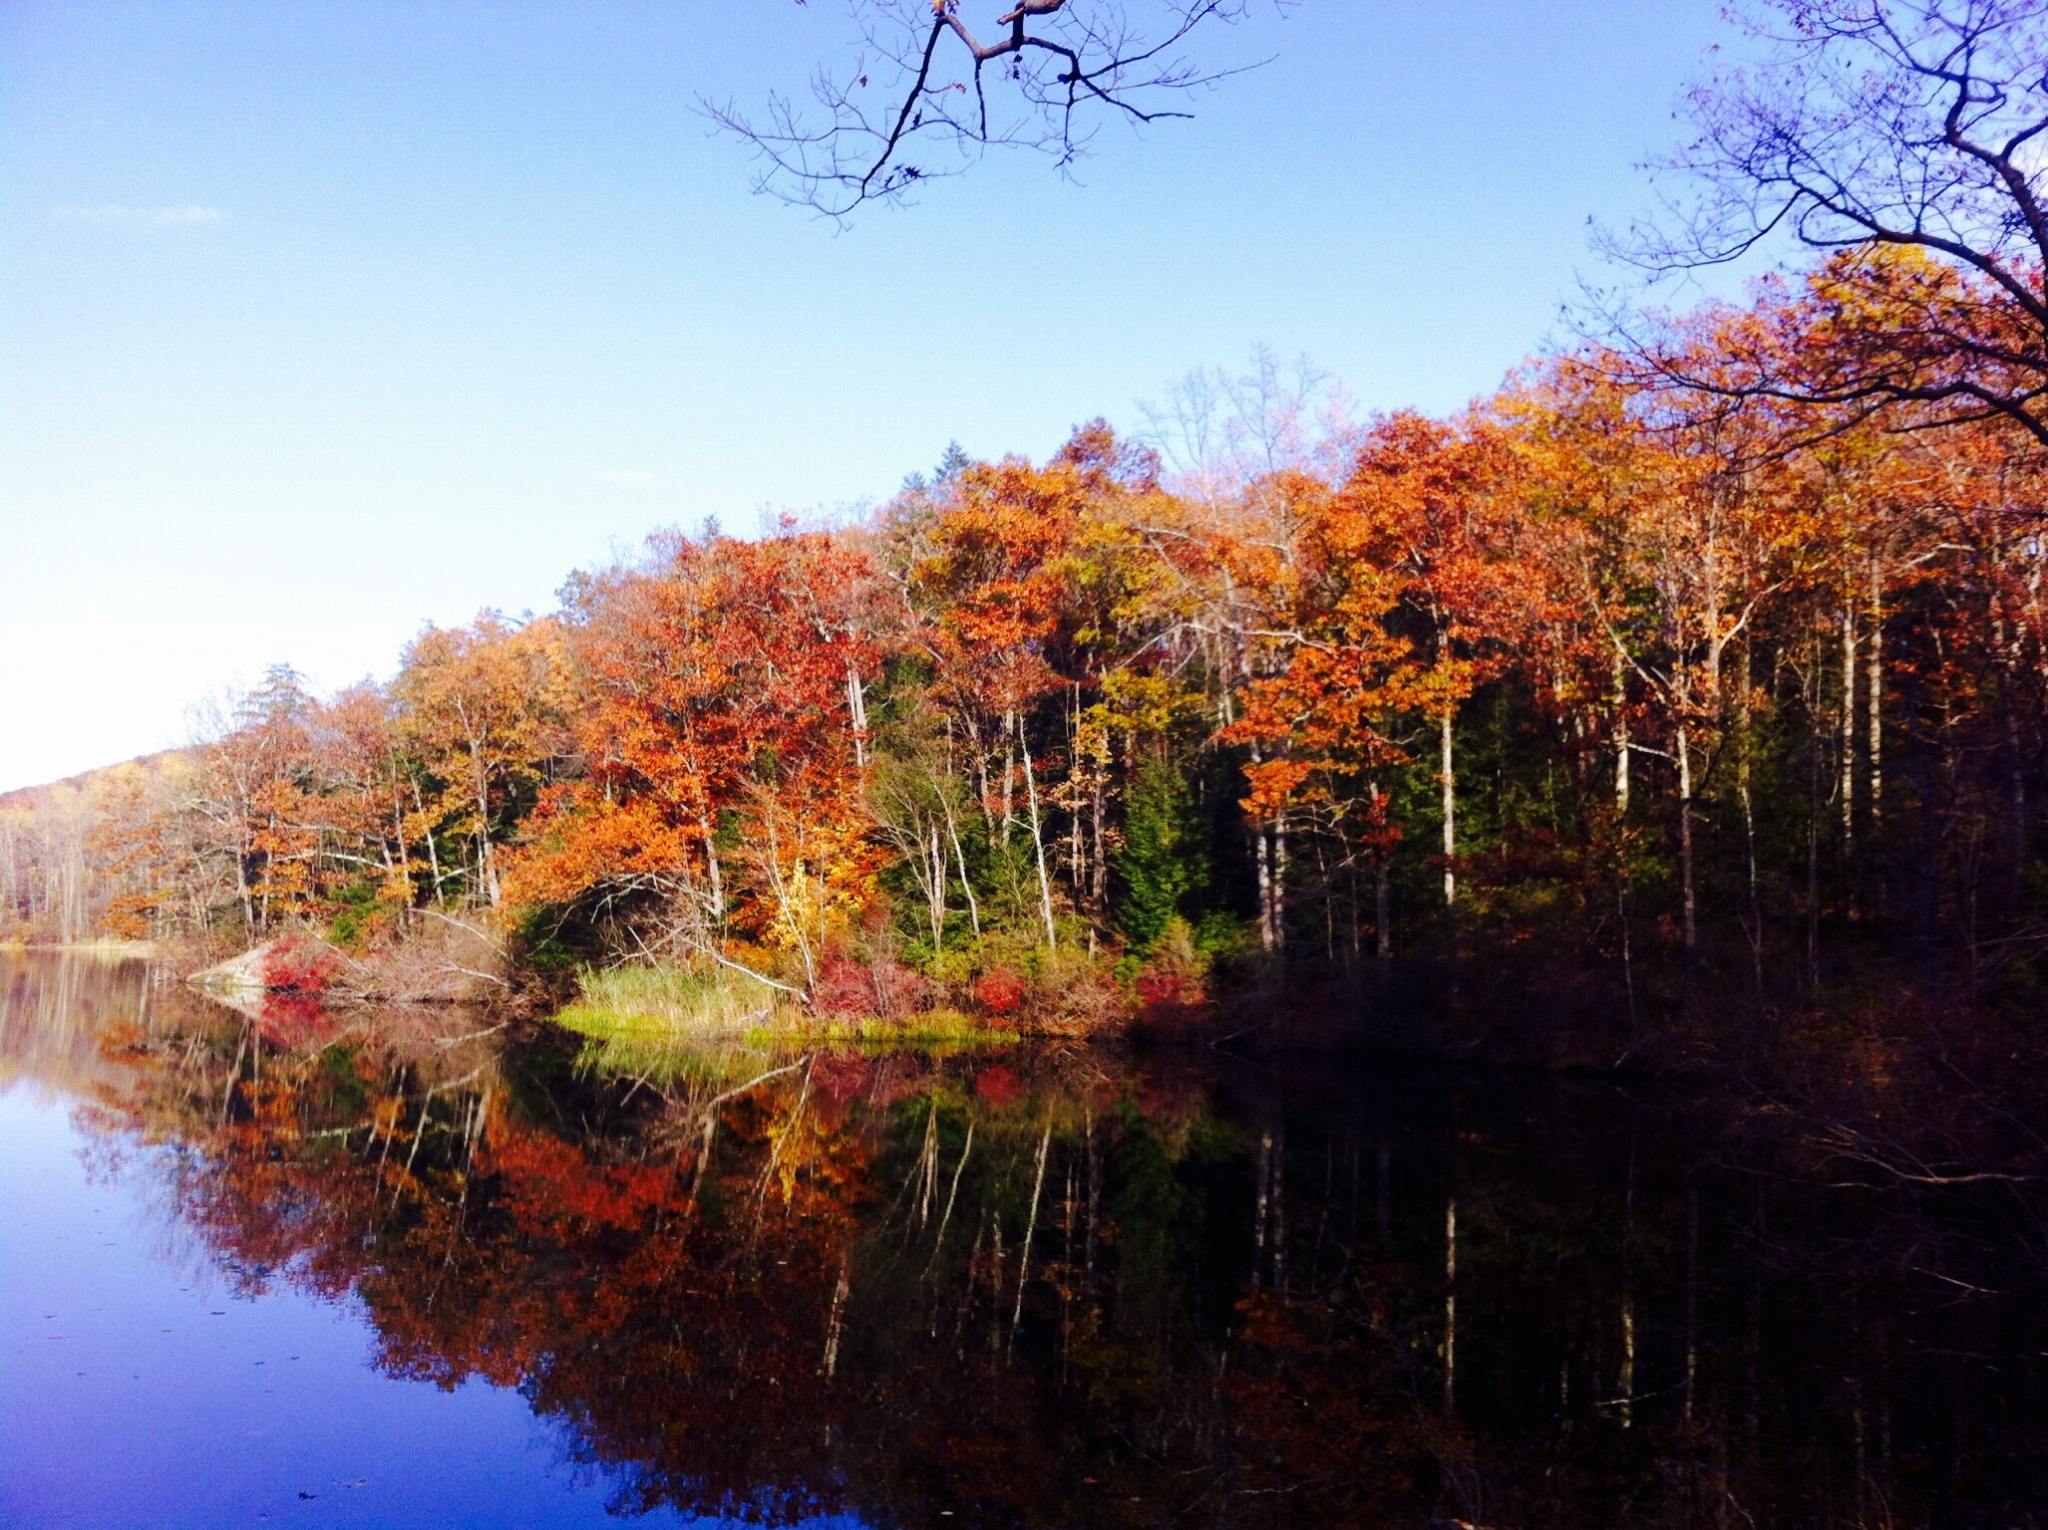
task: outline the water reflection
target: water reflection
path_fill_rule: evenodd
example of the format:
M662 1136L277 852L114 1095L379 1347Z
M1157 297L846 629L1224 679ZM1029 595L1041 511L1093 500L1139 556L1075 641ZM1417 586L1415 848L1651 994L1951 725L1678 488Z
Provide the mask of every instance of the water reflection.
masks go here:
M1862 1169L1823 1129L1640 1087L1038 1045L946 1056L852 1051L732 1056L624 1077L594 1069L566 1034L508 1035L465 1013L389 1013L277 1024L163 990L141 1003L142 974L14 967L3 1030L7 1066L95 1096L88 1125L107 1144L162 1143L150 1187L252 1293L281 1285L361 1302L389 1376L516 1389L603 1478L612 1507L782 1519L845 1513L875 1524L1262 1524L1718 1525L2033 1524L2047 1499L2039 1197L2022 1182L1915 1183L1868 1153Z

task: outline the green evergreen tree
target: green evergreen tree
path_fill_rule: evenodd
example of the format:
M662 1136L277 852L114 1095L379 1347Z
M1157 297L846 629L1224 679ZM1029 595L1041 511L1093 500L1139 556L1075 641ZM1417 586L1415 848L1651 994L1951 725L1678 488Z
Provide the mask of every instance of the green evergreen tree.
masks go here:
M1117 922L1135 951L1148 950L1165 931L1170 921L1183 912L1183 902L1207 883L1207 865L1189 783L1172 759L1158 758L1142 764L1127 789L1124 843L1112 862L1120 887Z

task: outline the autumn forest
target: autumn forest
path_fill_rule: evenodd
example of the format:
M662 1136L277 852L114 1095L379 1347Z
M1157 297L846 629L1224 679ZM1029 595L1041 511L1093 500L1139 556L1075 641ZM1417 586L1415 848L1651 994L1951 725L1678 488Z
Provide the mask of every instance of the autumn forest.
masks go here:
M371 952L438 916L486 910L538 975L637 960L768 986L778 1005L894 1021L939 1010L1085 1032L1132 1013L1180 1024L1283 992L1318 1024L1417 1006L1464 1044L1518 1014L1617 1048L1653 1019L1736 1025L1879 981L1935 1003L1974 1002L2022 980L2043 936L2031 828L2044 788L2043 478L2034 441L1997 418L1914 430L1892 412L1774 403L1733 376L1765 347L1822 349L1843 289L1963 279L1891 256L1670 322L1659 362L1594 347L1534 363L1497 394L1446 420L1399 412L1348 425L1265 364L1206 425L1229 449L1169 472L1156 445L1087 423L1047 462L948 460L856 525L661 534L636 559L570 579L557 612L420 633L391 681L317 698L280 668L192 748L91 778L71 816L12 809L0 871L15 935L253 943L292 930Z
M1092 398L1001 457L954 446L853 509L669 527L564 577L550 607L418 628L385 675L332 691L287 664L197 707L181 745L0 798L0 1409L0 1519L20 1523L683 1523L1047 1526L2043 1526L2048 1052L2039 1021L2048 931L2048 0L1757 0L1681 107L1688 137L1654 164L1656 216L1594 235L1605 270L1499 383L1457 409L1365 408L1307 357L1193 371L1124 418ZM1075 164L1104 120L1165 132L1246 69L1209 44L1265 25L1250 0L849 0L866 44L760 114L701 98L698 124L755 156L755 187L846 233L1005 148ZM144 237L232 224L221 209L71 208L73 232ZM604 42L581 15L545 18L567 51Z

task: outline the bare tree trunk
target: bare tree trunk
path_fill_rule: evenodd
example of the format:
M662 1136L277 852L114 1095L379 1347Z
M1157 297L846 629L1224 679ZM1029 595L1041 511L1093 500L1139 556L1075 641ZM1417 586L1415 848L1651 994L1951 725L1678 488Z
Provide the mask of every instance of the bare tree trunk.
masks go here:
M1882 565L1880 555L1872 553L1869 582L1869 650L1867 662L1867 735L1869 820L1873 827L1880 821L1883 789L1883 725L1882 702L1884 678L1884 642Z
M1085 904L1087 896L1084 837L1084 816L1080 808L1080 799L1077 791L1070 818L1069 844L1070 880L1077 904Z
M1390 962L1392 953L1390 880L1386 855L1381 854L1375 863L1376 937L1376 959L1383 964Z
M1259 929L1262 948L1270 951L1274 945L1274 925L1271 870L1267 826L1262 823L1255 828L1255 858L1260 910Z
M1845 601L1841 616L1841 642L1842 692L1840 700L1840 787L1844 860L1853 853L1855 828L1855 729L1857 706L1857 634L1853 601Z
M1056 949L1056 934L1038 798L1032 762L1024 731L1020 726L1015 734L1021 752L1027 788L1031 830L1036 860L1037 875L1041 893L1041 906L1049 950Z
M1622 1299L1621 1316L1623 1335L1623 1358L1619 1381L1618 1411L1620 1426L1625 1430L1632 1428L1636 1361L1636 1338L1633 1308L1630 1296L1625 1292Z
M1276 949L1284 949L1286 936L1285 915L1286 879L1288 861L1285 812L1276 815L1273 828L1274 854L1272 889L1273 944Z
M866 769L865 747L868 734L868 724L864 701L864 686L857 670L849 666L847 676L847 687L856 765L860 769Z
M251 943L255 941L257 926L254 900L247 874L249 856L248 839L245 825L236 846L236 883L245 918L245 932Z
M1259 907L1259 930L1262 950L1272 951L1276 943L1277 924L1274 909L1274 879L1267 823L1262 822L1254 826L1254 851ZM1249 752L1254 766L1264 762L1259 747L1254 741Z
M1084 815L1083 760L1079 734L1080 703L1078 682L1072 687L1068 715L1069 728L1070 848L1070 879L1076 906L1085 907L1089 904L1086 872L1087 856Z
M988 751L982 742L977 719L972 711L966 713L966 721L974 754L974 766L978 787L977 802L983 817L985 828L991 830L994 826L991 802L991 791L988 775Z
M437 905L444 905L445 901L442 895L442 879L432 824L427 821L417 779L413 784L416 808L422 819L423 831L429 856L434 898Z
M1440 719L1440 771L1443 813L1442 846L1444 859L1443 888L1446 908L1454 907L1456 900L1456 881L1454 867L1456 847L1456 799L1453 748L1453 711L1447 706Z
M1390 882L1387 850L1383 844L1375 847L1374 864L1375 916L1375 959L1384 966L1391 958ZM1376 781L1370 781L1368 787L1375 825L1380 822L1383 794Z
M1271 1265L1274 1290L1284 1297L1287 1289L1285 1218L1285 1117L1283 1112L1276 1127L1274 1149L1271 1164L1271 1196L1272 1214Z
M981 934L978 913L978 905L971 882L950 804L942 792L941 803L970 914L971 925L976 936Z
M501 890L490 831L488 777L478 747L472 743L472 756L476 774L477 809L479 814L478 834L481 864L488 901L493 910L500 906Z
M1738 795L1744 826L1749 930L1747 934L1752 953L1753 980L1761 1003L1763 987L1763 925L1761 917L1755 822L1751 786L1752 767L1751 754L1752 741L1751 724L1752 654L1749 642L1745 637L1741 658L1737 719L1737 773Z
M1014 820L1013 782L1017 743L1021 730L1019 719L1014 711L1006 711L1004 715L1004 759L1002 792L1001 842L1006 847L1009 843Z
M707 868L712 900L712 916L715 923L722 927L724 914L721 868L711 827L708 820L700 812L699 819L700 832L703 838L707 857Z
M1631 746L1626 709L1626 671L1622 656L1617 651L1613 664L1614 701L1615 713L1613 733L1613 745L1615 752L1615 800L1618 820L1625 821L1629 813L1631 790Z
M1447 1416L1455 1411L1456 1343L1457 1205L1454 1197L1447 1201L1445 1225L1445 1321L1443 1391L1443 1411Z
M1805 682L1808 715L1810 720L1809 807L1807 830L1806 879L1807 907L1806 948L1808 989L1811 996L1818 997L1819 851L1819 820L1821 808L1821 765L1822 741L1818 688L1819 654L1811 654L1812 661Z
M1106 902L1107 886L1107 861L1105 845L1104 810L1104 768L1099 761L1091 777L1093 855L1091 864L1092 878L1090 891L1091 901L1099 916Z
M1688 727L1681 721L1676 730L1675 743L1679 766L1682 892L1684 945L1689 966L1696 953L1697 941L1696 899L1694 872L1693 797L1694 788Z
M398 851L398 863L405 904L402 918L409 919L414 899L409 853L405 834L402 798L399 789L396 758L394 753L388 761L392 785L394 814L393 825Z
M1618 649L1613 658L1613 695L1614 713L1613 746L1615 754L1614 777L1616 820L1617 916L1620 930L1623 973L1632 1034L1637 1029L1637 1008L1633 969L1632 937L1629 901L1630 879L1628 824L1632 786L1632 748L1627 715L1627 671L1623 655Z

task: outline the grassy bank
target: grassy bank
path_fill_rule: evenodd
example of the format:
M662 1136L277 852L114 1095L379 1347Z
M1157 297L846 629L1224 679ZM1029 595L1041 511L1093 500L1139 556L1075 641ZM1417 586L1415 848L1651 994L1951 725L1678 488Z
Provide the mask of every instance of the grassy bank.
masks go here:
M816 1045L958 1047L1014 1041L1016 1032L951 1009L937 1009L899 1019L816 1015L784 990L727 968L702 973L668 965L584 970L579 998L555 1016L555 1022L587 1039L586 1063L606 1071L721 1079L765 1056Z
M608 969L586 968L580 976L580 996L557 1016L559 1023L592 1037L659 1035L687 1036L702 1040L737 1037L754 1028L776 1025L784 1013L793 1018L801 1014L793 996L767 983L723 968L704 974L672 966L627 966Z

